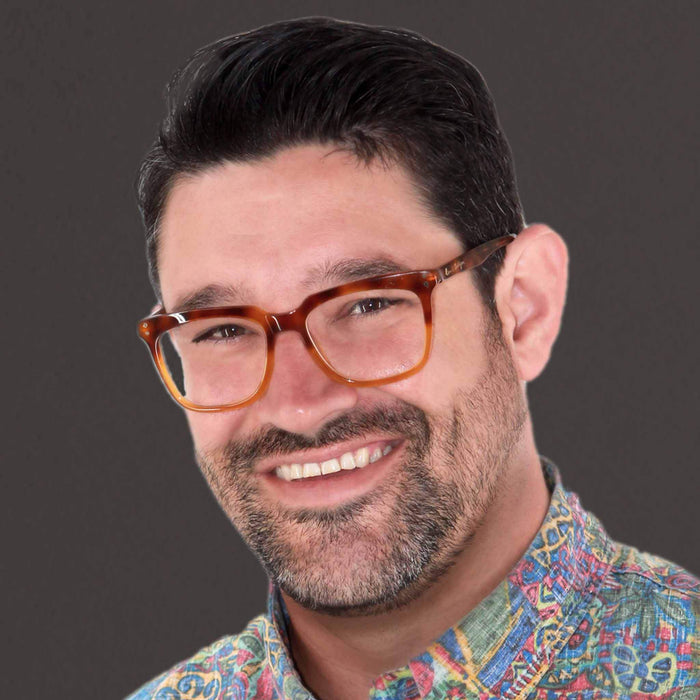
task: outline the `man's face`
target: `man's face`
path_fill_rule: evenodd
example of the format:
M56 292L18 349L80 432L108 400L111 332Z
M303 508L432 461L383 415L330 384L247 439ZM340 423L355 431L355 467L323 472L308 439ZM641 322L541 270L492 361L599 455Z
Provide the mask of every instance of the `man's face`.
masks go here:
M470 273L461 274L438 286L433 294L434 335L431 357L422 371L400 382L361 389L329 379L308 354L298 333L277 335L274 372L267 392L249 407L220 413L187 413L198 462L220 504L281 589L303 605L339 615L385 610L413 599L447 569L481 523L495 499L526 418L525 400L504 339L485 309ZM463 252L457 238L426 211L402 168L362 165L350 154L316 145L284 150L268 160L227 165L178 181L171 194L162 221L159 267L165 309L175 311L179 300L212 285L220 285L219 296L208 295L206 306L252 304L274 313L293 309L309 294L350 280L335 273L389 259L405 270L434 268ZM320 463L365 449L382 457L366 467L286 482L274 471L279 464Z

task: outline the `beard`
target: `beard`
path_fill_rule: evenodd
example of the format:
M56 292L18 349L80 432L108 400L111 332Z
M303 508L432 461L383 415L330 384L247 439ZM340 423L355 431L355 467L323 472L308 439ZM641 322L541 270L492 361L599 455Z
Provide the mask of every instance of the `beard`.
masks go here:
M467 392L457 392L452 409L431 417L414 405L399 400L368 409L355 409L327 423L313 438L275 428L262 429L245 440L235 440L214 451L196 454L199 466L221 506L275 584L301 606L328 614L343 616L377 614L400 607L415 599L450 568L478 529L498 493L499 483L505 476L508 460L527 420L527 407L509 351L496 321L489 318L486 339L488 363L477 384ZM288 509L266 498L260 488L260 476L254 473L255 462L266 457L283 457L293 451L331 446L340 441L379 433L403 439L403 459L373 491L352 501L330 509Z

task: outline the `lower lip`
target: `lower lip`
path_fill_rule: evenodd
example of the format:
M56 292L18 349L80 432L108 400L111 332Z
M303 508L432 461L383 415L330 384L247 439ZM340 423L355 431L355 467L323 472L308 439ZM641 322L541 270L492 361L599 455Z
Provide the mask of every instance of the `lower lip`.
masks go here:
M266 487L277 501L291 508L328 508L341 505L365 495L374 489L386 476L388 472L400 457L403 447L403 442L393 448L391 452L374 463L370 463L366 467L340 471L327 475L289 481L281 479L271 472L261 476Z

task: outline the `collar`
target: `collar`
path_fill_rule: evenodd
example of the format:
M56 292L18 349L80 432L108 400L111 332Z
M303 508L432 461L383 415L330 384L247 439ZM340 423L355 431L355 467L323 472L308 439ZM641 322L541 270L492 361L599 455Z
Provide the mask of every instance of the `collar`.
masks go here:
M381 675L375 682L369 697L375 700L402 698L444 698L465 696L513 698L525 688L541 678L582 621L591 600L611 566L613 544L595 517L583 510L576 495L565 490L557 468L548 460L542 459L544 474L552 495L548 512L537 535L520 561L494 591L460 621L404 667ZM289 652L289 617L278 590L271 585L267 611L278 635L268 652L273 678L284 697L311 698L292 664Z

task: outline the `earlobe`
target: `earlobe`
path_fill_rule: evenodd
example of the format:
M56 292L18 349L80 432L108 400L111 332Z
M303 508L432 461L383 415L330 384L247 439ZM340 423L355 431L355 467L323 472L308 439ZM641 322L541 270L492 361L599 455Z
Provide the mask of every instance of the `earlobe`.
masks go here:
M510 345L520 379L530 381L536 378L546 366L560 328L566 294L568 271L568 254L566 244L558 234L544 224L536 224L526 227L507 248L504 264L496 282L496 298L505 336Z

